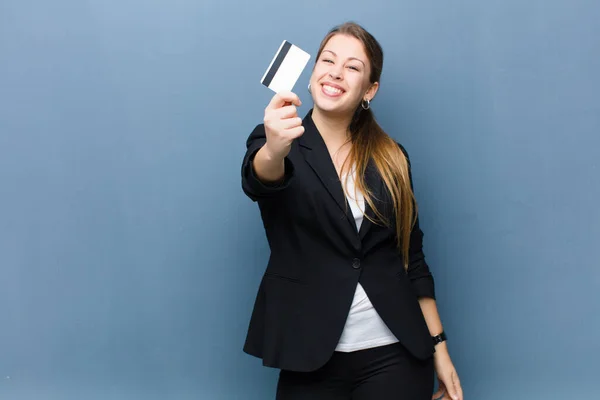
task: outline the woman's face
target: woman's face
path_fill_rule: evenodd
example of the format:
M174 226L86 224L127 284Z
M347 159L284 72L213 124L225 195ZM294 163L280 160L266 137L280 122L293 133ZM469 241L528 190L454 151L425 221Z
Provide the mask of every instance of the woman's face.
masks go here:
M352 115L362 100L366 99L371 100L377 91L378 83L371 84L369 79L371 71L370 64L362 43L352 36L338 34L329 39L317 60L310 79L312 96L316 107L323 111L338 114L347 114Z

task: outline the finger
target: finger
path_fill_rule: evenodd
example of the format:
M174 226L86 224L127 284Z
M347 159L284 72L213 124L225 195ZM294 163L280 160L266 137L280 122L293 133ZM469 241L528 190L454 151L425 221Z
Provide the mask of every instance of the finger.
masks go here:
M462 387L458 376L455 372L454 376L454 380L455 388L457 392L458 398L459 400L463 400L464 399Z
M448 400L450 399L455 400L454 393L454 389L451 376L447 375L443 375L445 376L438 376L440 390L444 389L445 395L444 400Z
M279 119L293 118L297 117L297 110L296 106L292 105L288 105L290 106L285 106L275 111L275 112Z
M285 129L290 129L295 128L301 125L302 125L302 119L298 117L294 117L296 118L290 118L281 120L281 126Z
M459 400L457 386L454 381L455 373L452 373L448 378L449 382L447 382L446 387L450 396L452 400Z
M462 387L459 385L457 388L458 396L458 400L462 400L464 399L463 390L462 392Z
M280 97L285 101L299 107L301 105L301 101L298 95L290 91L281 91L283 92L279 92Z
M281 126L281 122L284 120L297 117L297 110L295 106L291 105L292 106L288 106L274 110L266 110L264 118L264 122L270 126Z
M297 106L301 106L301 102L298 96L292 92L287 91L283 91L274 95L267 107L267 110L272 110L280 108L287 103L291 103Z
M440 399L444 396L445 392L445 387L443 383L444 382L439 381L438 388L438 389L434 394L432 397L432 400L436 400Z
M287 130L286 131L286 135L291 138L294 139L298 138L299 137L304 133L304 126L298 126L298 127Z

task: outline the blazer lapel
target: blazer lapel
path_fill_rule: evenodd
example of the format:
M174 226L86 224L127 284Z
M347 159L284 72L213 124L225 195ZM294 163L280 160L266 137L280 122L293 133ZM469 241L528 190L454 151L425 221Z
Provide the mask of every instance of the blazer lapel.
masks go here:
M305 128L304 134L297 139L301 147L301 151L305 159L321 181L354 228L355 233L357 233L356 226L351 210L346 198L338 175L326 145L316 127L312 119L312 109L304 119L303 124Z

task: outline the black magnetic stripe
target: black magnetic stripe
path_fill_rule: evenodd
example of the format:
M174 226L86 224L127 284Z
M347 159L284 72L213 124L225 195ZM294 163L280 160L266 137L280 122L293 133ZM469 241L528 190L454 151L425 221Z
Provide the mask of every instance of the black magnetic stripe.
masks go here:
M285 58L291 47L291 42L286 41L282 47L281 51L280 51L265 78L263 81L263 84L268 87L270 85L273 78Z

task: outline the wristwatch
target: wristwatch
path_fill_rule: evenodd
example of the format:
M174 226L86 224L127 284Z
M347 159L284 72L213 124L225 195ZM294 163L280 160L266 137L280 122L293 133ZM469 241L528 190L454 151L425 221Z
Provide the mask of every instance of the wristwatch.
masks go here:
M446 336L445 332L443 332L435 336L432 336L433 344L435 346L440 343L447 340L447 336Z

